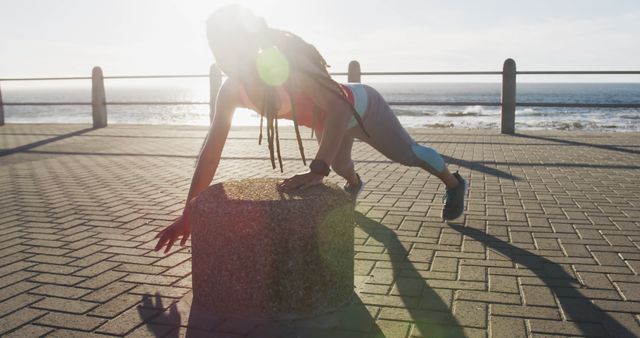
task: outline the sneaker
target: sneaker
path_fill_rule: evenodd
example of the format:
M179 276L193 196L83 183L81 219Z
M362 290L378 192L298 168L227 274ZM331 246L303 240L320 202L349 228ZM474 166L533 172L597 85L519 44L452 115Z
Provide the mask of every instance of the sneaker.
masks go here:
M355 201L360 192L362 192L364 188L364 183L361 179L359 175L356 172L356 175L358 179L358 184L354 186L350 185L348 181L343 187L343 190L350 194L352 197L354 201Z
M460 184L454 188L447 189L443 197L443 201L445 204L443 208L442 215L442 219L447 220L452 220L457 218L461 216L463 212L464 208L464 200L467 186L467 182L463 179L457 171L453 175L457 179Z

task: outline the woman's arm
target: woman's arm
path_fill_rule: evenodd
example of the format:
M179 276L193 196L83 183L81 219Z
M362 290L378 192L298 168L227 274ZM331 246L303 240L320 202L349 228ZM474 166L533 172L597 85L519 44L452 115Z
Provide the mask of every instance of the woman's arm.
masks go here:
M309 93L313 101L322 109L328 112L323 128L318 150L315 157L316 160L321 160L330 166L338 152L343 138L346 132L352 114L352 110L348 103L323 85L306 75L298 74L302 89ZM322 183L324 176L310 171L304 174L299 174L285 180L280 187L284 190L290 190L308 187L317 184Z
M223 84L218 94L216 102L214 118L211 124L203 146L199 154L196 167L186 201L186 205L194 198L207 188L212 181L220 161L221 155L229 132L234 111L238 105L237 92L236 87L231 80L227 80Z
M195 171L192 180L185 207L181 216L169 226L157 234L155 238L159 238L158 242L155 247L156 252L166 245L165 253L167 253L179 236L182 236L181 247L185 244L191 233L191 220L188 210L188 204L203 191L207 188L213 179L220 160L223 148L231 125L232 117L238 102L236 88L229 79L222 86L217 97L214 117L203 146L199 154Z
M327 116L323 127L321 139L319 141L319 147L315 159L323 160L328 166L332 163L339 149L342 139L348 128L348 124L352 115L352 110L348 103L318 81L314 80L307 76L301 76L301 82L304 89L311 97L314 102L323 110L327 112Z

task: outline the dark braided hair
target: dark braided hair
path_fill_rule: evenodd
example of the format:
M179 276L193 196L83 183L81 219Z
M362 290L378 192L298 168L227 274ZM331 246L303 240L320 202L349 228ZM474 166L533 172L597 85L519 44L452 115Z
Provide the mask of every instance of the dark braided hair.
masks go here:
M362 123L360 116L348 100L345 94L338 83L332 79L327 70L329 66L316 48L299 37L289 32L266 28L262 35L264 38L262 42L265 46L275 46L286 55L291 68L306 74L314 81L316 81L333 94L338 96L352 111L355 118L365 135L369 137ZM276 95L275 88L265 84L263 104L259 107L261 116L260 129L258 144L261 144L263 124L263 117L267 117L267 138L272 166L275 170L274 137L280 170L283 172L282 160L280 150L277 120L277 112L275 103ZM300 135L294 98L292 96L291 105L292 115L299 151L305 166L306 162L303 145ZM318 104L314 104L312 130L312 138L319 110ZM312 69L308 69L307 62L311 64Z
M227 61L232 62L239 58L246 60L252 59L252 54L257 52L256 48L266 48L275 47L286 56L290 69L303 73L333 94L338 96L351 110L356 120L366 136L369 137L355 108L351 105L339 84L333 80L327 70L328 64L315 47L294 34L284 31L269 28L262 18L256 16L247 8L237 4L233 4L221 8L214 12L207 22L207 34L210 46L217 60L216 51L222 52L225 45L231 42L231 52L236 53L232 56L228 56ZM261 117L258 144L262 142L264 118L267 118L267 138L272 166L275 170L275 159L274 150L277 154L280 170L283 171L278 129L276 99L276 88L263 81L262 86L264 91L263 100L258 108ZM303 146L299 131L295 101L293 97L291 101L292 116L299 150L305 167L306 163ZM230 71L238 76L244 67L244 72L253 73L255 69L249 69L243 64L241 68L236 67L224 68L220 67L228 76ZM313 135L320 108L314 102L311 138ZM291 81L285 81L284 86L288 86ZM221 43L223 47L216 48Z

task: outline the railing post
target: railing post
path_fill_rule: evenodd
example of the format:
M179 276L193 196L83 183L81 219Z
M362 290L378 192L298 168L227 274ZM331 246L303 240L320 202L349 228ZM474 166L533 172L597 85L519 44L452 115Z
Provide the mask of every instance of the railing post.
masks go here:
M351 83L361 83L361 70L359 62L355 60L354 60L349 63L348 68L348 82Z
M103 75L103 73L100 67L97 66L92 69L92 110L93 128L101 128L107 126L107 114L106 99Z
M221 86L222 79L222 75L219 68L214 63L210 67L209 79L210 85L210 125L212 122L214 117L215 111L216 102L218 93Z
M502 93L501 102L502 106L501 119L501 134L515 134L515 121L516 99L516 64L514 60L509 58L504 61L502 77Z
M1 87L0 90L0 126L3 126L4 124L4 112L2 96Z

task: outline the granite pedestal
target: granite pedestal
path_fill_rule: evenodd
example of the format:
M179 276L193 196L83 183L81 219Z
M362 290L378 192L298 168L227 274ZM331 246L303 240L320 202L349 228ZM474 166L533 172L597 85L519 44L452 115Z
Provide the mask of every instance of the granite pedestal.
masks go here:
M277 187L279 179L246 179L215 184L199 195L189 206L192 217L192 280L194 305L206 311L222 316L263 319L297 319L325 315L348 303L353 295L354 267L354 212L351 197L334 184L322 184L291 193L281 192Z

